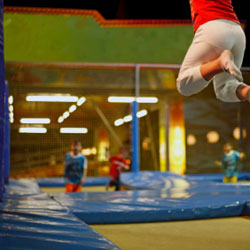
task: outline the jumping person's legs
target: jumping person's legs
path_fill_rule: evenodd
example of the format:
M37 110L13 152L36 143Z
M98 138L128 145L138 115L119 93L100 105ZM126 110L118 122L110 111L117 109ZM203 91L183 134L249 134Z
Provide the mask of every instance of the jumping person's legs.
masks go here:
M242 82L237 80L233 77L228 74L223 73L215 76L213 82L215 91L217 98L225 102L238 102L242 100L249 100L249 95L250 87ZM234 62L237 68L241 68L241 66L243 61L246 43L245 35L243 31L240 26L236 24L232 24L231 28L228 35L229 36L233 37L233 39L230 50L231 50L233 56Z
M242 79L241 73L238 68L241 66L244 54L245 46L245 37L244 33L239 25L229 21L223 20L215 20L202 25L197 31L193 41L185 57L177 79L177 87L180 93L189 96L199 92L207 86L213 78L214 80L214 87L217 98L227 102L237 102L241 100L249 100L248 93L250 87L238 81Z
M177 80L177 88L180 93L186 96L189 96L197 93L207 87L211 80L206 80L202 75L200 69L202 65L212 61L218 58L219 54L215 46L211 45L207 42L203 42L203 38L201 41L200 37L203 36L200 31L202 31L198 29L193 41L187 52L182 64Z

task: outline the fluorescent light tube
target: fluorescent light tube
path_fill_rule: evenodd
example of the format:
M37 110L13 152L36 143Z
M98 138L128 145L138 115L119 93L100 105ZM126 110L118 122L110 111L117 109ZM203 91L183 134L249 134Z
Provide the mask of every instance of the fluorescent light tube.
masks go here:
M46 133L47 131L47 129L42 127L22 127L20 128L19 129L19 133Z
M48 124L52 121L48 118L21 118L20 121L20 123L25 124Z
M63 95L29 95L27 96L26 97L26 101L33 102L76 102L78 101L78 97L77 96Z
M142 110L137 112L137 117L140 118L147 115L147 110Z
M108 97L108 102L115 103L130 103L136 100L137 100L138 103L156 103L158 102L158 98L156 97L137 97L139 98L132 97L126 96L128 97L122 96L112 96Z
M77 108L77 106L76 105L72 105L71 107L70 105L69 111L70 113L74 112Z
M60 133L75 133L84 134L88 132L88 129L86 128L72 128L74 127L70 128L70 127L68 128L60 128Z
M124 117L123 120L124 122L128 122L132 121L132 115L128 115Z
M81 97L77 102L77 105L80 106L86 101L86 98L85 97Z
M117 119L114 123L115 126L119 126L123 124L124 123L123 119Z

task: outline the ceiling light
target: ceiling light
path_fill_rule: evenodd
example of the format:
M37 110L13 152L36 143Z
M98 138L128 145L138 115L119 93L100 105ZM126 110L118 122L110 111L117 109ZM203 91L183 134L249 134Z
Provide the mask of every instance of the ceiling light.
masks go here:
M63 116L64 119L68 118L70 114L67 110L66 112L64 112L62 116Z
M76 105L72 105L71 107L70 105L69 111L70 113L74 112L77 108L77 106Z
M19 133L46 133L47 131L47 129L42 127L22 127L20 128L19 129Z
M117 96L112 96L108 97L108 102L115 103L130 103L136 100L137 100L138 103L156 103L158 102L158 98L156 97L139 97L137 98L133 97Z
M78 101L78 97L76 96L64 95L60 94L56 94L54 95L30 95L26 96L26 101L32 102L76 102Z
M61 115L58 119L58 123L62 123L64 120L64 119Z
M132 115L128 115L124 117L123 120L124 122L128 122L132 121Z
M13 112L14 110L14 109L13 105L9 105L9 112Z
M75 133L84 134L88 132L88 129L86 128L60 128L60 133Z
M123 124L124 122L124 120L122 119L117 119L114 123L115 126L119 126Z
M20 123L25 124L48 124L52 121L48 118L21 118L20 121Z
M8 98L8 102L10 105L13 104L14 101L13 96L9 96Z
M147 110L142 110L138 112L137 113L137 117L140 118L147 115Z
M115 103L130 103L134 101L136 99L133 97L123 97L111 96L109 97L108 98L108 102Z
M86 98L85 97L81 97L77 102L77 105L80 106L86 101Z
M138 97L137 100L138 103L157 103L158 102L158 98L156 97Z

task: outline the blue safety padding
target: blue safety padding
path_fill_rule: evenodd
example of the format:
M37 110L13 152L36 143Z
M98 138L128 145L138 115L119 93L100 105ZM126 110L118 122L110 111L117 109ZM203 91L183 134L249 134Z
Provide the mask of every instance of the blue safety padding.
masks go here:
M7 188L6 197L6 198L10 197L12 198L16 196L27 196L31 195L38 194L42 193L38 184L35 179L20 179L16 180L14 179L10 179L10 182Z
M56 193L52 196L64 206L69 208L71 212L84 221L89 224L129 223L144 222L152 222L178 220L187 220L237 216L242 215L247 202L250 202L250 185L236 184L229 184L210 182L203 182L188 181L181 177L179 179L172 182L170 186L164 189L156 190L138 190L119 192L109 192L105 193L101 192L93 193Z
M198 182L198 185L203 185L203 183L208 181L213 182L222 183L223 178L223 174L202 174L182 176L172 173L168 172L148 171L142 171L138 173L123 173L121 179L122 183L130 188L135 189L153 189L172 188L178 186L181 182L181 180L185 180L190 183L194 183ZM241 181L244 180L250 180L250 173L240 173L237 179Z
M183 179L183 180L186 178L177 174L168 172L148 171L140 171L142 172L134 173L129 172L123 173L122 172L121 179L122 184L132 189L156 189L171 188L178 184L176 183Z
M9 109L8 96L9 98L8 84L9 83L5 82L5 91L4 95L5 101L5 110L4 115L5 119L4 132L4 182L5 184L9 184L9 180L10 156L10 130L9 113Z
M223 178L224 174L220 173L215 173L217 174L191 174L186 176L189 180L206 181L212 181L219 182L223 182ZM243 172L238 174L238 179L239 181L243 181L250 180L250 173L248 172Z
M10 185L14 182L15 186L10 189L12 190L7 189L7 194L5 197L4 202L0 203L0 249L17 249L29 250L60 249L60 250L77 249L91 250L104 249L116 250L121 249L92 229L86 224L70 213L68 209L63 207L44 193L30 194L28 190L30 186L32 187L34 183L26 180L26 186L27 190L25 190L25 183L23 182L19 185L18 181L13 181Z
M5 76L4 55L4 47L3 26L3 12L4 10L3 5L3 0L0 0L0 203L3 198L4 188L4 153L5 149L4 136L4 130L6 122L4 115L5 111L5 105L6 105L4 97L5 95Z
M62 177L58 177L54 178L36 178L37 181L40 187L64 187L65 185L64 178ZM105 177L107 176L103 177L87 177L85 180L85 184L84 182L83 186L104 186L109 181L109 177Z
M242 213L243 216L250 216L250 202L247 202L245 205L244 209Z

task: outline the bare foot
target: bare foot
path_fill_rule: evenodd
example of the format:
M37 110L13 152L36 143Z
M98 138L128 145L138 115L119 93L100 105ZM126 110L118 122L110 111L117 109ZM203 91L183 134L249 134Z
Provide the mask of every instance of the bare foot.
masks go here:
M221 55L220 57L221 59L221 65L224 70L225 71L237 80L241 82L243 81L242 73L241 72L235 64L234 65L233 55L230 50L224 50Z

